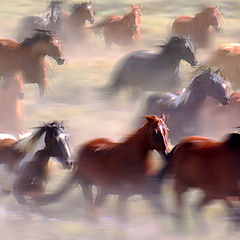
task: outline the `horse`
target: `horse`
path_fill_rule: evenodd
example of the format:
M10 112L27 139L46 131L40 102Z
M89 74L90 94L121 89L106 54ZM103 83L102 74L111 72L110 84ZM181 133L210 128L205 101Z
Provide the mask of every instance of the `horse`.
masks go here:
M94 18L94 14L92 4L90 0L90 2L74 3L72 6L71 11L70 13L66 12L62 12L62 18L64 29L63 28L62 39L66 42L71 42L75 41L76 42L83 41L85 37L84 27L87 20L90 24L94 24L95 19Z
M202 208L213 200L223 200L226 204L230 211L231 217L235 217L237 211L234 210L234 204L233 199L239 198L239 187L240 173L239 169L240 139L240 134L236 133L231 133L226 136L224 140L220 141L217 141L210 138L197 136L191 136L184 139L174 147L168 156L168 160L167 167L165 167L165 174L161 174L161 181L166 174L170 174L173 178L174 184L174 192L176 196L177 204L177 216L180 224L183 223L183 210L182 212L183 204L183 194L190 188L195 188L200 189L205 194L196 206L195 213L199 213Z
M150 177L147 173L151 167L148 161L148 156L149 151L156 150L165 158L169 151L168 132L164 117L150 116L146 116L146 121L144 125L133 134L128 137L125 141L117 143L105 138L94 139L82 145L77 152L74 164L72 175L59 191L54 194L45 195L37 204L47 204L55 201L75 185L81 184L83 194L91 208L93 216L95 215L97 210L103 203L108 194L118 195L119 203L118 208L120 217L124 217L125 213L125 206L127 198L135 194L141 194L146 196L159 209L161 208L158 201L159 189L154 185L153 181L149 181ZM94 201L92 189L93 184L97 189L97 194ZM155 188L155 191L149 190Z
M195 48L204 48L208 47L211 33L213 32L212 27L214 28L216 32L220 31L221 24L220 23L220 19L221 15L217 6L209 6L211 7L206 7L199 13L198 13L194 16L181 16L179 17L173 22L172 27L172 31L173 35L180 35L189 34L193 43Z
M46 55L54 59L60 65L64 64L65 59L62 52L61 45L60 41L53 35L48 31L41 30L37 30L34 36L29 38L25 38L20 44L16 40L10 39L0 39L0 75L8 78L18 73L21 73L23 77L24 83L28 84L33 83L38 84L40 96L43 97L47 86L47 62L45 58Z
M61 163L64 168L70 168L71 164L68 140L65 133L63 123L54 121L55 122L48 123L36 128L34 132L27 137L17 140L16 138L9 136L8 137L0 135L1 138L0 143L0 188L5 194L13 192L18 202L22 204L26 203L25 198L26 196L31 197L35 197L39 194L44 192L47 179L47 165L50 157L54 157Z
M110 15L100 22L89 28L94 30L97 29L103 29L103 33L106 46L110 48L113 43L120 46L126 46L130 45L140 38L141 32L140 26L142 5L136 6L132 5L132 10L123 16L114 15Z
M186 36L180 36L182 37L175 36L170 39L167 43L161 46L163 50L156 54L145 51L137 51L127 56L122 64L117 64L117 68L115 71L115 75L111 84L105 89L112 95L124 87L130 87L148 91L169 91L177 87L180 81L179 73L179 64L182 59L186 61L193 66L197 66L197 61L194 54L194 49L191 40Z
M23 41L26 37L31 37L35 34L34 29L41 29L50 31L60 35L62 31L63 27L62 18L62 14L61 1L51 1L48 8L50 10L46 16L47 17L33 16L29 16L25 17L20 21L18 29L17 40L19 42Z
M137 51L133 53L126 57L124 62L118 68L113 79L113 82L108 86L107 90L112 94L124 87L138 87L138 89L150 91L169 91L176 87L179 83L180 79L178 72L179 72L179 64L182 59L188 62L192 66L196 66L198 62L195 57L193 45L191 41L188 36L174 36L165 44L161 46L162 49L163 50L156 54L145 51Z
M24 85L22 81L21 75L17 75L12 78L8 80L4 80L3 78L1 83L0 90L0 113L1 111L0 120L0 130L1 132L5 132L13 134L17 136L19 134L23 134L25 129L24 122L24 116L21 103L20 100L23 99L24 95Z
M231 83L231 87L235 90L239 89L240 87L240 83L239 78L240 70L239 66L240 62L240 44L238 43L227 43L219 46L216 50L212 55L208 61L207 59L206 65L210 66L214 68L220 69L220 71L223 77ZM201 65L203 66L199 66L197 70L205 68L205 64Z
M193 79L186 89L178 96L174 94L170 93L161 94L159 95L155 94L149 97L146 101L145 107L144 114L166 114L166 122L170 130L170 138L173 143L177 143L179 139L185 136L195 135L200 133L200 126L201 119L199 119L199 112L207 97L211 97L215 99L219 102L224 105L229 102L229 96L224 83L222 77L218 75L218 71L215 72L210 69L206 71L201 73Z

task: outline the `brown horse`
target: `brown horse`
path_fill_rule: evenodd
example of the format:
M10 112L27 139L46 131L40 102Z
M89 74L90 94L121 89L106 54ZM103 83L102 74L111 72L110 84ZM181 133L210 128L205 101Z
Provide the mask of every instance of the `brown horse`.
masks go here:
M205 7L201 12L196 14L195 16L181 16L177 18L174 22L172 26L172 31L173 35L180 35L189 34L193 43L195 48L203 48L208 47L209 43L210 35L212 32L212 26L217 31L221 30L220 29L220 14L219 9L218 7L214 7L210 6L212 7Z
M174 180L174 189L177 199L178 217L182 217L183 193L187 191L190 188L197 188L203 190L204 196L198 204L196 208L197 212L204 206L213 200L219 199L220 200L224 200L229 208L233 207L232 202L228 201L233 197L239 197L240 165L240 134L233 133L228 135L224 141L216 141L210 138L194 136L183 139L171 152L168 157L169 168Z
M207 62L206 65L211 66L209 67L220 69L220 72L224 77L226 79L231 83L232 88L236 90L240 88L240 83L239 78L240 70L239 66L240 62L240 44L238 43L227 43L219 46L216 51L215 51ZM197 70L197 71L200 69L205 68L205 65L201 65Z
M136 6L132 5L132 10L128 13L123 16L113 15L111 15L106 18L102 21L90 28L93 29L103 28L103 33L105 41L107 47L111 47L113 43L117 45L124 46L132 44L134 42L140 38L141 32L140 25L139 27L141 20L141 13L142 5Z
M65 59L63 56L61 48L61 44L59 40L47 31L42 31L38 30L38 31L34 36L30 38L26 38L23 42L19 43L12 39L0 39L0 76L6 76L8 77L20 72L22 73L25 84L34 83L38 84L40 94L43 98L46 88L47 84L47 63L45 57L47 55L55 59L58 64L61 65L64 63Z
M65 167L70 167L71 163L69 160L70 153L66 136L62 123L56 122L51 122L53 123L45 124L37 129L28 137L18 140L8 137L0 135L1 138L0 143L0 188L5 193L13 192L19 203L25 203L25 197L26 195L34 197L37 193L39 194L45 191L45 186L47 179L47 165L50 157L54 157Z
M81 184L82 189L84 196L91 207L94 210L102 205L107 194L114 194L119 196L119 212L120 216L124 216L124 206L128 197L135 194L139 194L146 195L152 202L154 204L159 207L158 198L159 192L153 192L148 189L153 187L149 185L151 181L148 181L147 173L149 170L149 164L147 156L150 150L156 150L165 157L169 151L168 134L168 129L165 123L165 118L154 116L146 116L147 121L142 127L120 144L104 138L95 139L83 145L78 151L72 177L66 183L57 194L50 195L42 200L41 204L49 203L49 201L54 201L73 186L73 184ZM94 184L97 188L97 195L94 202L92 190Z
M6 80L2 79L2 85L0 89L0 131L3 132L7 132L15 135L22 134L23 134L25 128L24 125L24 118L22 108L22 106L20 102L20 99L22 99L24 95L24 87L21 76L17 75L12 78L8 80Z
M91 24L93 24L95 20L94 19L93 7L92 6L91 1L89 2L77 3L73 4L71 11L71 13L65 12L62 13L63 29L63 36L62 38L67 41L76 41L74 42L82 41L85 37L84 27L87 20Z

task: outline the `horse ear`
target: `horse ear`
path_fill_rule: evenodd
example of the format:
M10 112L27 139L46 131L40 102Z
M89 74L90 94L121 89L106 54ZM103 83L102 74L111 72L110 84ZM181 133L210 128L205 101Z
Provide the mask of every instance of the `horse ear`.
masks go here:
M140 4L139 6L139 10L142 10L142 6L144 5Z
M220 72L220 69L219 69L214 72L217 74Z

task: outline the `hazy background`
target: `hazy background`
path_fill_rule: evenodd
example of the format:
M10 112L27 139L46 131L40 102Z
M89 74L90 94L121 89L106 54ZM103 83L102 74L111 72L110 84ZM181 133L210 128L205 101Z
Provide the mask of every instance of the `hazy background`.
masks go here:
M53 120L64 120L71 137L71 143L74 147L94 137L106 137L118 140L133 130L132 123L145 97L129 101L126 93L122 93L114 100L109 101L103 97L101 89L108 83L114 66L118 59L134 49L124 48L124 49L114 46L111 52L106 51L103 38L97 38L89 31L89 43L83 47L79 46L65 47L63 50L67 59L66 65L58 66L54 60L49 60L50 66L48 76L49 81L46 99L42 102L39 98L38 89L36 85L29 85L25 87L25 98L22 102L25 110L27 127L37 126L45 122ZM53 239L64 240L86 239L90 240L105 239L157 239L166 240L177 239L225 239L239 239L240 235L235 231L231 231L228 222L224 219L226 211L223 205L217 202L210 205L202 212L210 229L207 234L199 233L195 227L191 213L191 206L200 198L200 193L196 191L186 195L188 217L187 224L189 232L180 235L175 231L172 218L154 215L154 211L147 202L138 197L131 198L128 205L129 213L129 222L124 225L119 226L115 217L115 211L116 201L115 197L110 197L103 208L101 220L99 224L90 223L86 217L87 208L78 188L66 196L61 202L41 208L42 216L30 212L18 205L12 196L0 199L0 238L8 240L22 239L27 240L49 240ZM200 60L204 60L218 44L226 42L239 42L240 2L231 0L221 1L159 0L129 1L100 0L92 2L96 12L96 21L110 14L122 15L130 10L131 4L143 4L142 17L142 39L135 48L140 49L152 49L168 37L171 24L178 15L193 15L206 5L219 5L222 16L222 31L216 35L211 49L199 51L197 56ZM48 1L18 0L5 1L1 0L0 23L0 38L15 38L18 22L23 16L34 15L45 16ZM63 170L55 164L51 163L52 172L50 189L56 188L65 178L68 172ZM165 184L162 191L164 204L172 210L174 198L171 191L171 182ZM70 4L75 1L65 1L64 10L68 11ZM192 69L184 63L182 67L185 73Z

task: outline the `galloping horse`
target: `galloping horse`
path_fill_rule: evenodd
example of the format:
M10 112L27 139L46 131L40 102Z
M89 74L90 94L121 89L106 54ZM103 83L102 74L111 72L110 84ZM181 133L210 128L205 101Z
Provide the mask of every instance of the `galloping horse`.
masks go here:
M179 64L182 59L188 62L192 66L196 66L197 62L194 53L194 49L192 44L188 36L175 36L170 39L165 45L161 46L163 50L156 54L150 53L146 51L137 51L132 54L123 62L115 76L112 84L108 88L112 94L121 88L126 87L137 87L143 90L158 91L169 91L173 89L178 87L180 79L178 72L179 72Z
M56 34L61 34L62 29L63 27L62 18L61 1L51 1L49 8L50 10L46 17L34 16L28 16L23 18L20 23L18 28L17 41L19 42L23 41L26 37L31 37L35 34L34 29L41 29L50 31L55 33Z
M180 35L189 34L193 43L195 48L204 48L208 46L209 45L209 41L210 35L212 32L212 26L217 31L221 30L220 29L220 16L219 8L217 7L206 7L199 13L198 13L194 16L181 16L177 18L174 22L172 26L172 33L175 35Z
M56 122L51 122L53 123L45 124L40 127L28 137L18 140L11 138L7 138L0 140L0 187L5 193L9 193L13 191L19 203L24 203L25 201L24 195L35 197L37 193L43 193L45 189L45 185L47 178L47 165L50 157L54 157L65 167L69 168L71 163L69 159L70 153L67 139L62 123Z
M49 32L48 31L38 30L36 34L33 37L24 39L24 41L20 43L12 39L0 39L0 76L4 76L8 77L20 72L22 73L24 82L28 84L30 83L34 83L38 84L40 94L43 98L47 85L47 63L45 57L47 55L55 59L58 64L61 65L64 63L65 59L62 54L61 45L60 41Z
M107 17L102 21L90 28L93 29L103 28L103 33L105 41L107 47L111 47L112 43L122 46L130 45L131 44L140 38L141 32L140 25L139 27L141 20L141 13L142 5L136 6L132 5L132 10L128 13L123 16L113 15L111 15Z
M3 132L7 132L15 135L22 134L23 134L25 128L24 123L24 118L22 108L22 106L19 99L23 99L24 93L24 86L22 81L21 76L17 75L12 78L8 80L6 80L2 79L2 84L0 87L0 131Z
M150 150L157 150L164 158L169 151L168 134L168 130L163 117L160 118L156 116L146 116L147 121L142 127L120 144L104 138L95 139L83 145L79 150L76 157L72 176L60 190L55 194L50 195L42 199L42 204L50 203L48 201L54 201L71 188L75 184L79 184L81 185L84 196L92 208L93 211L102 205L107 194L112 194L119 195L119 213L122 217L124 214L124 206L128 197L135 194L139 194L146 195L156 206L160 207L158 201L158 191L153 192L149 190L154 186L150 186L149 176L147 174L149 167L147 155ZM94 202L92 190L94 184L97 188L97 195Z
M181 141L172 151L168 157L168 170L164 173L170 173L174 179L174 189L177 199L177 216L181 219L179 223L182 223L182 208L183 204L182 199L183 193L187 191L190 188L197 188L202 190L204 194L203 197L196 207L197 212L208 203L213 200L219 199L224 200L228 207L232 210L233 206L233 202L230 200L234 197L239 198L240 165L240 134L235 133L227 135L225 140L220 142L207 138L196 136L189 137ZM230 211L230 214L235 214L236 212Z
M166 122L170 130L170 138L172 142L178 142L180 138L191 135L200 134L199 125L201 121L198 114L206 98L209 96L215 99L224 105L229 102L229 97L222 78L218 74L218 72L214 72L210 69L202 73L193 79L187 88L178 96L170 93L166 94L150 96L147 100L145 109L144 114L166 114Z
M95 20L94 19L93 9L92 5L90 0L90 2L86 2L78 3L73 4L71 11L71 13L65 12L63 12L62 18L64 27L63 31L63 35L62 38L67 41L74 41L76 42L84 40L85 36L84 27L87 20L91 24L93 24Z
M240 88L240 83L239 78L240 70L239 66L240 62L240 44L238 43L227 43L219 46L217 49L206 63L206 65L207 65L213 68L220 69L220 73L221 73L223 77L231 83L232 88L236 90ZM199 69L205 68L205 65L201 65L203 66L199 66Z

